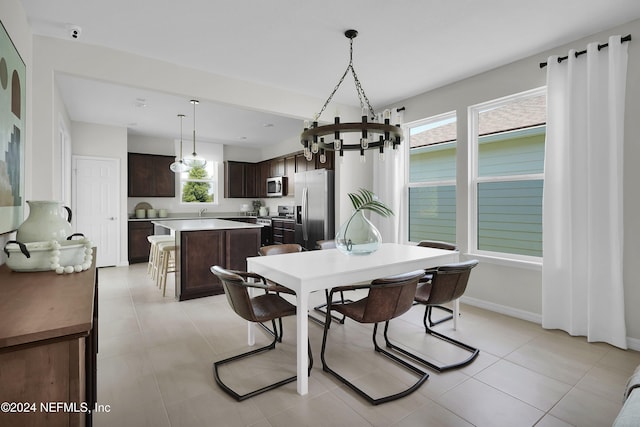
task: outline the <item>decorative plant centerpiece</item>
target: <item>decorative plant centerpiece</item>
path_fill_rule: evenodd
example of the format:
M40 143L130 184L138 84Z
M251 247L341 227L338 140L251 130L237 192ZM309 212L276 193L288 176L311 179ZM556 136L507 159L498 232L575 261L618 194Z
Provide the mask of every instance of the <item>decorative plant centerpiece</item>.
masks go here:
M337 249L346 254L353 255L364 255L372 253L379 249L382 240L379 232L375 226L364 216L364 210L372 211L384 217L389 217L394 215L393 211L380 201L374 193L368 190L362 188L356 193L347 193L355 211L348 220L340 228L335 238Z

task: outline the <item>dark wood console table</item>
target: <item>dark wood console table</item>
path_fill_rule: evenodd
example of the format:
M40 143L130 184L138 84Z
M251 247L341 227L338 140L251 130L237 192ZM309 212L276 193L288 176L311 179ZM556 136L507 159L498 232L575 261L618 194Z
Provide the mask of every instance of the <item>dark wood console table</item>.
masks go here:
M98 281L94 251L94 262L91 268L83 272L59 275L54 272L13 272L5 265L0 266L0 402L9 402L17 412L0 411L0 426L91 426L93 417L85 408L92 409L96 403L96 365L98 321L97 292Z

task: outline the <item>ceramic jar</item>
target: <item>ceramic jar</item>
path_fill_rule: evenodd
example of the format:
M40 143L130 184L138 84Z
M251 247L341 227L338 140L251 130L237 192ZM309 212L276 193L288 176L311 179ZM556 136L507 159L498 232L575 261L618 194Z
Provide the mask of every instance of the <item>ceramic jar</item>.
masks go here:
M60 242L64 241L73 234L72 228L70 223L72 216L71 209L64 205L58 201L26 201L30 208L28 218L21 224L17 231L16 238L18 242L24 243L50 241L54 240Z

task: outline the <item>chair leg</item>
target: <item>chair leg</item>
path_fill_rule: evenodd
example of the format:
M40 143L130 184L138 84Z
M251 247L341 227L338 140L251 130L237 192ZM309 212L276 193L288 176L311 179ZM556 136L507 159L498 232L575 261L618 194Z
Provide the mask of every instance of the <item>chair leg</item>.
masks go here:
M444 341L457 346L471 353L470 356L462 361L447 365L438 365L391 343L388 337L388 320L385 324L384 335L386 347L398 352L410 358L415 361L439 372L442 372L463 367L473 362L479 353L479 349L446 336L429 328L426 324L426 319L425 322L426 333ZM428 315L426 311L431 307L427 306L425 313L425 320Z
M416 383L410 387L400 392L379 398L374 398L332 369L328 365L325 358L327 336L332 317L330 314L331 308L330 300L327 305L327 311L323 337L321 353L321 358L323 367L323 371L330 373L340 381L366 400L373 405L377 405L399 399L412 393L418 389L428 378L429 374L421 370L379 347L376 340L378 323L375 324L373 330L373 341L375 351L388 358L400 365L413 372L419 377Z
M239 394L224 383L220 377L218 369L221 366L244 358L256 355L260 353L274 349L278 340L278 336L282 337L282 330L278 334L275 320L272 320L272 326L275 332L273 341L269 344L263 347L246 352L229 358L214 362L213 367L213 372L216 383L228 394L235 398L237 401L241 401L292 382L296 381L297 376L293 376L255 390L242 395ZM310 343L308 343L309 361L308 374L310 376L313 364L313 360ZM280 326L282 326L282 322L280 318Z
M314 307L314 310L326 316L326 308L327 304L324 303ZM342 304L347 303L352 303L353 301L349 299L345 300L344 297L344 293L340 291L341 301ZM338 321L340 324L344 324L346 316L343 315L341 319L336 316L332 316L334 320ZM323 326L324 326L324 322L310 316L310 319ZM329 291L325 289L325 295L327 299L329 296Z
M277 319L279 320L280 333L278 335L278 331L275 327L273 331L267 326L263 323L258 323L259 326L263 328L266 332L275 337L277 341L281 343L282 341L283 328L282 325L282 318Z
M434 326L449 320L453 320L453 310L452 310L447 307L442 306L438 305L435 305L431 306L426 306L429 308L428 313L428 318L429 326ZM444 317L434 322L431 317L432 312L432 308L436 308L440 309L449 313L452 315ZM425 321L425 328L426 326L426 319ZM425 314L427 314L426 311Z

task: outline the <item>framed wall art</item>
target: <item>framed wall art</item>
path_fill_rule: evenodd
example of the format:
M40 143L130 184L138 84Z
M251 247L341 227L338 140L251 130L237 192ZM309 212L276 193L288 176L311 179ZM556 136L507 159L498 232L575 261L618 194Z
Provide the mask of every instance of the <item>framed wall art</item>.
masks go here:
M26 68L25 64L1 21L0 24L0 235L16 230L23 219L24 200L25 170L26 90Z

